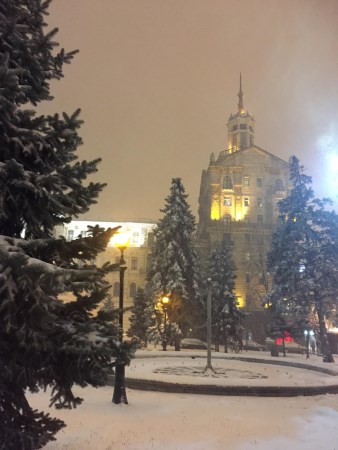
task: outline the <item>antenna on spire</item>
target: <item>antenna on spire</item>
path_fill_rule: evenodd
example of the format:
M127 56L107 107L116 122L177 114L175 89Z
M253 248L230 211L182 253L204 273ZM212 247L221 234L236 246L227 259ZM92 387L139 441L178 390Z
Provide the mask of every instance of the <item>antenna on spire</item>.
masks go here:
M245 112L244 111L243 95L242 88L242 81L241 72L240 75L240 89L238 93L239 102L238 103L238 111L241 113Z

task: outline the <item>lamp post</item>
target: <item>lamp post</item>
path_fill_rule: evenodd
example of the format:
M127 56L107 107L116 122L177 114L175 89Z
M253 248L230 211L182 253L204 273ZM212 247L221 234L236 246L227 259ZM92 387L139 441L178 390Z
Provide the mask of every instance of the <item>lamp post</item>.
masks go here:
M162 343L163 351L167 351L167 306L169 302L169 298L165 296L165 297L162 298L163 309L164 313L164 332L163 339Z
M305 329L304 332L305 341L306 355L306 359L309 359L309 347L310 335L310 331L307 329Z
M128 246L130 241L128 235L123 233L117 233L112 237L112 242L120 251L120 259L119 263L120 267L119 278L120 282L119 291L119 340L122 344L123 340L123 325L124 291L124 273L127 268L126 266L126 262L124 259L124 252ZM128 404L126 393L125 384L125 363L118 362L115 368L115 376L114 391L113 395L112 402L116 404L123 403Z

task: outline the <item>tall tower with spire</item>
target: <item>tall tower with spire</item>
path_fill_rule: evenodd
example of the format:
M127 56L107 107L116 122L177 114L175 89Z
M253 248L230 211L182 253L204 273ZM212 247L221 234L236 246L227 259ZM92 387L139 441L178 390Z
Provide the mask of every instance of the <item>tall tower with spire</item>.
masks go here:
M254 145L254 125L255 121L253 117L245 110L244 105L242 86L242 78L240 73L240 88L238 94L238 109L237 113L230 115L227 125L228 133L227 143L227 147L228 153L232 153L239 150L250 147L250 146Z
M278 157L254 144L254 119L245 108L242 87L242 77L240 76L238 99L238 109L235 114L231 114L227 124L228 132L227 149L220 151L218 158L212 153L206 170L202 170L199 204L198 239L197 246L201 259L201 263L207 268L209 255L216 242L227 241L232 247L236 273L235 290L239 304L247 313L245 336L247 340L252 337L259 342L265 342L264 322L266 317L261 303L271 280L266 270L266 256L278 218L278 202L287 195L289 179L289 164Z

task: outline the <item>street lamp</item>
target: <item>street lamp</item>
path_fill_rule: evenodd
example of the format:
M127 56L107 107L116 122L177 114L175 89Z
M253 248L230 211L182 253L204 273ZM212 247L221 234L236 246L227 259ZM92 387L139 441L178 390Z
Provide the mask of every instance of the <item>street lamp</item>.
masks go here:
M119 340L122 344L123 340L123 312L124 304L123 306L124 298L124 273L127 268L126 266L126 262L124 259L124 252L128 246L130 241L129 236L124 233L116 233L112 239L112 244L116 246L120 251L120 259L119 263L120 267L119 279L120 277L119 296ZM126 393L125 384L125 363L117 363L115 370L115 376L114 391L113 395L112 402L116 404L123 403L128 404Z
M167 306L169 302L169 298L165 296L165 297L162 298L163 309L164 313L164 332L163 339L162 343L163 351L167 351Z

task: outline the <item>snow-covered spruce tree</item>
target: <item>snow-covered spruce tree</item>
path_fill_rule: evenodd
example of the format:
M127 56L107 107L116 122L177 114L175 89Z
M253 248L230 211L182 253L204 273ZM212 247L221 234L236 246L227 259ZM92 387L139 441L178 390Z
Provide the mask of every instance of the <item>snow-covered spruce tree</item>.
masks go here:
M62 77L63 64L71 61L75 52L54 52L57 44L54 40L56 31L45 32L44 18L48 11L49 1L33 0L1 0L0 6L0 262L0 449L39 449L52 439L63 423L31 408L26 397L26 390L36 391L49 385L52 389L51 403L59 407L72 407L80 403L81 399L74 397L71 390L73 385L103 385L113 360L127 362L130 355L129 348L118 343L115 328L98 317L93 317L92 312L107 295L109 286L103 277L116 266L108 264L99 269L91 263L98 253L104 250L115 230L103 230L96 227L91 230L93 236L67 242L63 239L52 239L52 229L88 210L104 186L100 183L85 183L87 176L96 171L99 160L79 162L76 152L81 140L77 132L81 123L78 111L71 115L41 116L36 112L41 101L51 100L49 83ZM75 300L65 304L59 299L60 294L72 295Z
M165 200L165 207L160 211L164 214L155 231L155 241L152 251L152 263L149 275L150 286L155 304L164 296L169 296L170 300L167 308L169 322L176 322L182 331L184 337L194 327L198 319L201 308L199 288L199 265L194 245L195 231L196 227L194 218L187 202L187 195L180 178L173 178L169 194Z
M147 296L144 289L138 288L135 296L133 300L133 304L131 308L130 327L128 330L127 334L129 337L136 338L139 344L147 345L147 334L150 327L154 324L152 303L150 301L149 296Z
M304 330L308 325L311 314L315 313L318 319L320 334L321 348L324 362L334 362L328 339L326 319L334 319L337 305L338 241L338 217L336 213L327 209L332 202L328 199L316 199L311 186L312 178L304 174L304 170L296 157L291 157L290 162L290 177L293 187L287 197L279 202L279 212L280 224L273 236L272 247L268 257L268 266L273 279L272 288L265 301L275 312L283 314L295 322L304 323Z
M237 298L234 292L235 284L235 269L232 257L231 247L224 241L221 243L216 243L210 255L208 273L208 277L212 291L212 317L213 337L215 341L215 345L216 351L219 351L219 344L223 342L225 351L228 352L228 345L230 340L242 347L242 336L243 330L242 323L244 316L237 306Z

